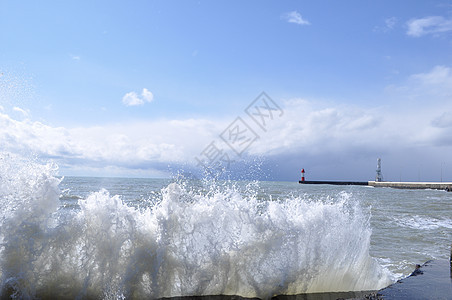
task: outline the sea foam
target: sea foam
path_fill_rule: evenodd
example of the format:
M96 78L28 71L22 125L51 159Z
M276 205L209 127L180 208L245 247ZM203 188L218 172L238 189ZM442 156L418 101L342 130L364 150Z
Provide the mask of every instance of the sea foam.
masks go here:
M10 295L16 298L77 298L132 299L203 295L233 295L266 298L276 295L335 291L376 290L391 283L391 275L369 255L371 231L369 223L369 212L361 207L348 193L340 193L332 198L313 201L307 196L292 196L276 200L258 198L254 193L243 193L233 185L219 186L213 184L207 189L192 188L183 182L174 182L165 187L156 203L143 203L140 208L129 207L118 195L111 196L107 190L100 190L79 201L76 209L63 209L59 199L59 179L55 178L56 168L52 163L44 165L19 159L8 154L2 154L0 158L1 193L0 266L1 297Z

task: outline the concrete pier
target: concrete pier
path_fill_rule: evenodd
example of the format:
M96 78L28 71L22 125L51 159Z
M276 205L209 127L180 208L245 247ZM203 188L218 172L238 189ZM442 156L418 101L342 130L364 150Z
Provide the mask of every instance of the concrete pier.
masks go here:
M452 191L452 182L390 182L382 181L384 182L369 181L368 184L369 186L380 187L387 187L403 189L428 189L445 190Z
M435 261L430 261L421 266L418 266L414 272L407 278L400 280L396 283L386 288L379 291L375 294L365 297L364 299L380 300L381 299L452 299L452 269L451 269L448 261L440 260L433 260Z
M350 181L299 181L300 184L320 184L339 185L369 185L367 181L366 182Z
M341 185L361 185L377 187L387 187L403 189L432 189L441 190L452 191L452 182L395 182L381 181L383 182L371 181L362 182L356 181L299 181L300 184L318 184Z

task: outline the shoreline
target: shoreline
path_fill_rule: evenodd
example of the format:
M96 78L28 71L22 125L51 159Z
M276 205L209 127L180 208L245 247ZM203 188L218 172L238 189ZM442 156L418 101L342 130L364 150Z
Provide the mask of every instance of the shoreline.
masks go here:
M378 300L383 299L452 299L452 265L450 260L433 260L425 262L422 266L418 265L413 273L409 276L403 279L399 280L395 283L385 288L380 290L369 298L361 298L364 299Z
M382 289L374 291L327 292L323 293L312 293L292 295L280 295L271 297L272 300L327 300L344 299L367 300L400 299L452 299L452 249L450 261L444 260L432 260L428 261L422 265L417 265L415 270L408 276ZM189 296L179 297L159 298L162 300L188 300L192 299L203 300L238 300L259 299L261 298L249 298L233 295L213 295L211 296Z

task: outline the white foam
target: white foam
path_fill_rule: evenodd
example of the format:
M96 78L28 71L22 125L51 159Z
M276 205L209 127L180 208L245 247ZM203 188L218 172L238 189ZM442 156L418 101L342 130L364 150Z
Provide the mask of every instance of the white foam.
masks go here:
M2 204L10 207L2 214L1 235L1 286L4 294L12 294L18 298L53 297L64 295L71 297L138 298L153 298L179 296L224 294L266 298L279 294L380 289L390 283L390 275L369 254L370 237L369 214L350 198L350 194L342 193L332 198L314 202L304 197L293 197L276 201L263 201L247 192L245 196L233 187L209 187L208 192L192 190L174 182L164 189L159 203L140 210L127 206L119 196L112 196L105 190L93 193L85 199L79 200L80 210L61 210L58 199L58 181L54 176L54 166L29 163L21 165L13 159L4 166L4 156L1 169L2 191Z
M400 226L414 229L427 230L432 230L440 228L445 228L452 229L452 219L440 218L441 219L430 217L421 216L415 215L417 216L409 216L397 218L393 218L394 222Z

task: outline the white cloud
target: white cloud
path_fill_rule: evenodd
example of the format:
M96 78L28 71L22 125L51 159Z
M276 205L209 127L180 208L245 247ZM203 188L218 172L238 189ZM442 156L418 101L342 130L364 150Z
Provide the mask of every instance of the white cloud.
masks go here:
M404 115L410 114L410 120L406 121L406 126L413 126L412 133L407 132L413 137L419 137L418 144L428 145L429 147L442 146L452 147L452 142L450 128L451 121L450 112L452 112L452 68L445 66L436 66L424 73L419 73L409 76L403 84L391 86L386 91L389 97L393 98L398 112Z
M289 23L293 23L301 25L310 25L310 22L307 20L302 18L301 14L296 11L292 11L283 15L284 19L286 19Z
M24 117L28 117L29 115L29 113L25 110L18 107L13 107L13 111L15 111L21 113Z
M135 106L144 104L144 100L140 99L136 92L130 92L126 94L125 94L123 98L122 99L123 104L124 104L127 106Z
M0 111L4 111L4 107L0 105Z
M168 163L182 163L190 161L201 151L203 146L208 144L227 124L216 121L187 119L183 120L165 120L149 122L141 122L121 124L115 124L93 127L63 128L50 126L40 122L35 122L28 119L22 120L17 120L4 113L0 113L0 150L5 150L13 152L36 153L44 157L54 158L60 165L76 167L81 164L86 167L109 166L115 166L122 169L134 169L138 167L146 168L155 165L162 165L166 167Z
M153 101L153 97L154 97L152 93L148 90L145 88L143 88L142 93L141 95L143 100L149 102Z
M144 103L153 101L154 96L153 95L148 89L144 88L143 89L141 95L139 95L135 92L130 92L124 95L122 99L123 104L127 106L136 106L146 104Z
M448 32L452 31L452 19L447 19L441 16L431 16L417 19L413 19L407 22L408 29L407 34L414 37L419 37L428 34L436 34Z
M386 18L384 21L384 25L382 26L375 26L374 28L374 32L381 32L385 33L390 31L394 29L394 28L397 23L397 18L395 17L389 17L391 18Z
M424 73L419 73L409 76L404 83L397 85L392 85L387 87L387 93L396 94L400 97L405 97L411 101L415 101L418 103L425 102L436 103L436 106L451 104L452 92L452 68L445 66L436 66ZM429 109L433 105L425 105L425 109Z
M258 141L254 147L250 148L251 153L262 155L269 154L282 154L286 152L292 152L303 153L303 155L324 155L329 153L347 151L347 149L360 148L372 148L375 134L380 127L384 126L378 110L367 110L363 108L334 106L308 101L301 99L292 99L285 102L283 106L285 107L285 117L272 123L269 132Z
M452 68L445 66L436 66L432 69L425 73L414 74L409 77L406 86L407 91L406 93L411 95L413 99L416 98L420 101L424 100L431 103L436 101L436 105L442 105L447 103L451 103L452 93Z
M435 66L432 70L426 73L422 73L411 75L411 79L417 80L424 85L428 85L441 86L450 90L452 90L452 69L448 67L444 66Z

